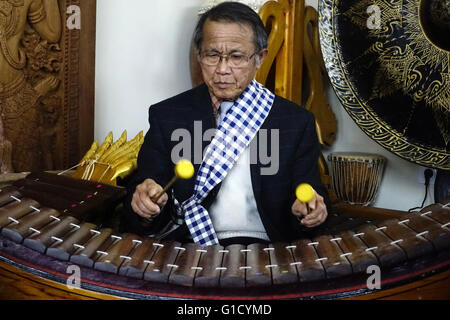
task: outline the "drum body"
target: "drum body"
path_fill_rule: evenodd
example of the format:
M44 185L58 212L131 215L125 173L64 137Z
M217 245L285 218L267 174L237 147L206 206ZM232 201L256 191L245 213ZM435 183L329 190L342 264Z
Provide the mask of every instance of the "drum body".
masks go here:
M379 188L384 170L386 159L380 155L364 153L331 153L327 158L331 162L332 186L339 200L347 203L367 206L371 204L374 200Z

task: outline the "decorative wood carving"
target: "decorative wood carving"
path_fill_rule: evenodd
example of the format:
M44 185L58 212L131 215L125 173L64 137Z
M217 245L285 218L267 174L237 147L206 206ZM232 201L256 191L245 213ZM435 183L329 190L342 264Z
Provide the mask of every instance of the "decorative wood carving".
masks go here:
M0 0L0 162L0 172L51 170L66 168L78 162L93 140L95 29L95 16L96 0Z
M111 131L101 145L95 140L91 147L81 160L76 170L71 177L114 185L117 185L117 178L124 178L132 173L137 167L137 162L138 154L144 141L144 135L142 130L134 139L127 141L127 131L125 130L117 141L113 141L113 133Z
M326 73L321 50L320 45L318 25L318 13L312 6L307 6L305 9L304 46L304 67L308 75L309 83L309 94L306 104L306 108L314 114L316 118L317 133L320 142L325 145L332 146L336 138L337 128L337 119L327 100L323 83L324 75Z

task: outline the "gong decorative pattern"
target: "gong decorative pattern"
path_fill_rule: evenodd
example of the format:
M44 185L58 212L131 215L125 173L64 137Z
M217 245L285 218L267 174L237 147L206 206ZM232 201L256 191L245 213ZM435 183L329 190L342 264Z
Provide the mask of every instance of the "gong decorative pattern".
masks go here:
M424 166L450 170L450 154L449 150L450 134L450 51L449 40L450 25L449 21L450 1L442 0L350 0L343 1L333 0L321 0L319 4L320 19L319 26L322 51L330 80L341 103L352 118L367 135L388 150L405 159Z

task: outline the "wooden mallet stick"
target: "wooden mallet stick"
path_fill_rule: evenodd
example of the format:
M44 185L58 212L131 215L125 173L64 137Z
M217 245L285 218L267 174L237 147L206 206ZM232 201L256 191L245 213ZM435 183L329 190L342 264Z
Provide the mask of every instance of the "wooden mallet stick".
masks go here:
M184 179L186 180L191 178L194 174L194 168L192 164L189 160L183 159L176 164L175 169L175 174L174 176L159 194L158 194L151 200L155 203L157 203L161 196L169 190L175 182L179 179Z

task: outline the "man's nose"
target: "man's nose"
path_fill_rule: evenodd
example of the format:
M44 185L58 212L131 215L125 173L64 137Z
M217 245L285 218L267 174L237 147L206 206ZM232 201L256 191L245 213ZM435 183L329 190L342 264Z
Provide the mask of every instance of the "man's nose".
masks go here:
M216 72L221 73L219 74L223 74L230 73L231 72L231 68L229 66L228 61L225 57L221 57L221 58L218 63L216 70Z

